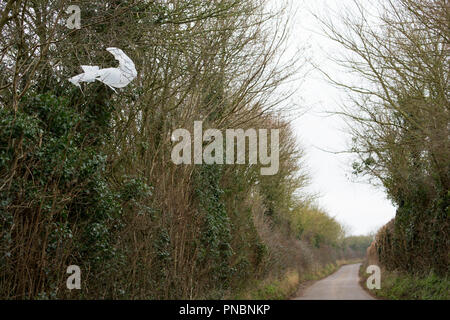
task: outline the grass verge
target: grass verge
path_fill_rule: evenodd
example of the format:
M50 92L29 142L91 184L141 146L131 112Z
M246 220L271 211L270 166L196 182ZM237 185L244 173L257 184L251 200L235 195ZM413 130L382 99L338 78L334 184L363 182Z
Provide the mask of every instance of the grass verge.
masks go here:
M376 298L391 300L450 300L450 281L449 277L441 277L433 273L426 275L413 275L401 272L396 272L388 271L383 269L381 275L381 290L368 290L366 284L367 279L370 275L365 272L367 266L363 264L360 270L361 282L363 288Z

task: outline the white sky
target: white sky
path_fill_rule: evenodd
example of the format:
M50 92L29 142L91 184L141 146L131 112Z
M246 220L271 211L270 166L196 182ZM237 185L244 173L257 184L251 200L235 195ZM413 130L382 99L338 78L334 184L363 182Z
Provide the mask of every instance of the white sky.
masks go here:
M307 107L309 111L293 123L296 134L306 154L306 164L310 169L312 181L309 191L320 194L318 201L319 205L340 222L347 226L353 235L364 234L376 230L395 216L395 209L382 190L366 184L352 182L351 171L352 156L345 154L338 155L325 152L318 149L341 151L348 149L350 138L345 131L346 124L337 116L330 116L323 113L327 111L338 110L340 104L345 95L323 79L319 72L311 72L303 82L299 81L297 85L301 88L295 97L297 103L302 107ZM299 7L295 17L294 35L289 45L293 50L297 47L302 47L306 44L310 46L309 54L315 62L332 74L337 74L336 67L328 58L327 54L338 52L340 48L331 41L320 35L320 25L312 15L310 11L322 14L330 7L341 12L343 4L350 4L352 0L310 0L302 2L297 0L295 5ZM339 78L352 80L351 75L339 73Z

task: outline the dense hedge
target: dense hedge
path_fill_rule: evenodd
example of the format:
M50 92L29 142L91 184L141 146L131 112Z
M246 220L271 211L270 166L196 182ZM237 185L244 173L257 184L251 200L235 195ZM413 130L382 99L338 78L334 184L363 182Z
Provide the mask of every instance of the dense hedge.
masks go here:
M426 273L433 271L440 275L448 275L449 271L450 234L449 223L449 195L448 194L440 200L433 202L433 206L427 210L417 206L409 206L405 204L397 210L396 218L390 222L378 232L376 239L376 246L380 262L389 270L401 270L413 273Z

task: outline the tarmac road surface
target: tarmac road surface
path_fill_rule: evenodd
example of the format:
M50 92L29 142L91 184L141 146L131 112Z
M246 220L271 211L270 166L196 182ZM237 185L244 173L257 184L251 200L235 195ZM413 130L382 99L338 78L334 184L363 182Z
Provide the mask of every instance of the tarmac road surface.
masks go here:
M376 300L359 285L359 274L360 264L354 264L352 265L346 265L342 267L336 272L330 276L322 280L318 281L311 286L305 289L302 295L294 300Z

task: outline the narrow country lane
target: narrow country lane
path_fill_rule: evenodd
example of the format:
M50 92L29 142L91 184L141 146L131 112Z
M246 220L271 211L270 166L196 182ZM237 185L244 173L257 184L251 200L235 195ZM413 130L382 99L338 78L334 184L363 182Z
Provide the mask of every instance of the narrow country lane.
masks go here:
M294 300L375 300L359 285L359 269L361 264L345 265L332 275L315 283L304 291L303 295Z

